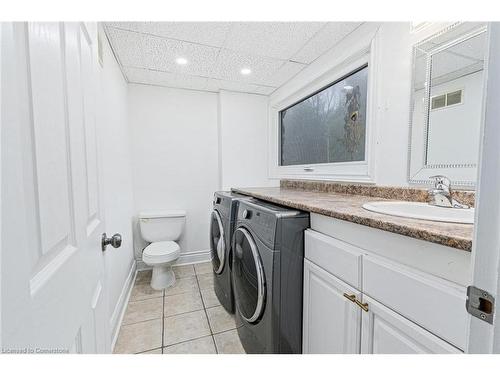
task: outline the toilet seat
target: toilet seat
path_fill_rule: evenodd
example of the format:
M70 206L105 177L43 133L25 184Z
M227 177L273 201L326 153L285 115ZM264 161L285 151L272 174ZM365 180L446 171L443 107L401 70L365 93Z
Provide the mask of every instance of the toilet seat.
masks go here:
M152 243L144 249L142 257L144 262L149 265L165 263L171 262L175 260L179 257L180 253L180 247L176 242L172 241L161 241Z

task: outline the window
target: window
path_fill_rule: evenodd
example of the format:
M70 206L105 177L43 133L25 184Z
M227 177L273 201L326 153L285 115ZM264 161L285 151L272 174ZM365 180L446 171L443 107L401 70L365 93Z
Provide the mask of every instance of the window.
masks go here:
M296 103L284 109L279 112L279 138L280 144L279 155L279 166L287 166L313 164L364 161L366 156L366 121L368 66L363 65L327 87Z
M443 95L436 96L432 98L432 109L438 109L446 106L446 95L443 94Z
M433 110L443 108L449 106L460 104L462 103L462 96L463 90L457 90L455 91L431 97L431 109Z
M462 101L462 90L458 90L447 94L447 106L453 105L456 104L460 104Z

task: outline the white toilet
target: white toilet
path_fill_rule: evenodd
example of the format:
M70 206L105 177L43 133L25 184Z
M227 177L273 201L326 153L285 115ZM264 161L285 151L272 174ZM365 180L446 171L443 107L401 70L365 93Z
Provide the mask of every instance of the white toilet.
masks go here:
M154 211L144 211L139 213L139 221L140 231L143 239L150 243L143 251L142 259L146 265L153 266L151 285L153 289L160 290L172 286L175 282L175 276L171 265L179 258L180 252L180 246L174 241L178 240L182 233L184 228L186 212L182 210L156 210Z

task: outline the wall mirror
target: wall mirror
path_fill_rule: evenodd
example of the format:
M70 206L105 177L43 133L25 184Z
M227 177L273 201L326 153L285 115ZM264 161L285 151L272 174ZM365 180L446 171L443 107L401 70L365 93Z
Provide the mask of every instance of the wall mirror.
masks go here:
M480 132L483 110L484 73L487 44L486 24L478 23L457 23L437 34L415 45L413 51L413 78L411 104L408 179L411 184L430 184L429 177L438 174L443 174L449 177L455 186L472 189L475 185L477 166L479 156Z

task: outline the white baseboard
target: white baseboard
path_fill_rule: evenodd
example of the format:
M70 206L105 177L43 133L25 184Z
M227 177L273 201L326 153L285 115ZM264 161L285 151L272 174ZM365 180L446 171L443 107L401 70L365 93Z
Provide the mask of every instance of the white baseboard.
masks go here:
M123 318L130 296L135 280L137 273L137 268L135 260L131 266L130 270L121 292L110 319L111 335L111 352L113 352L118 336Z
M203 250L199 251L195 251L183 253L182 252L179 258L174 265L184 265L198 263L207 262L211 260L210 250ZM151 267L147 265L141 260L136 260L137 264L137 270L139 271L151 269Z
M195 263L207 262L211 260L211 256L209 248L208 250L195 251L191 252L181 253L180 257L179 258L176 262L175 264L178 265L194 264Z
M152 267L147 265L141 260L136 260L137 267L137 271L142 271L152 269Z

